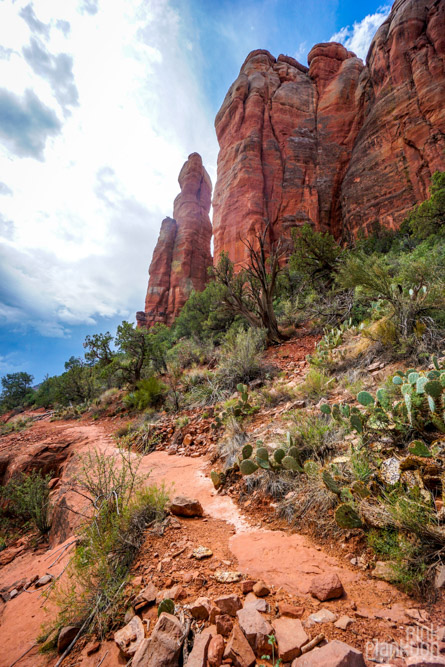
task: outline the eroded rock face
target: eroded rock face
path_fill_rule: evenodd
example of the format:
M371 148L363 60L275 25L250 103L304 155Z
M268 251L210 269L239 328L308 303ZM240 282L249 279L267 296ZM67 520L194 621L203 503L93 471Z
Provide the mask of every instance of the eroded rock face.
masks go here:
M390 15L378 31L370 47L366 65L340 44L330 42L314 46L308 57L309 69L285 55L275 59L268 51L258 50L249 54L217 115L215 123L219 143L218 176L214 196L214 238L215 260L224 249L234 262L246 260L246 250L242 239L252 239L269 220L272 238L290 234L291 229L310 221L318 229L332 232L337 238L355 236L361 231L371 232L376 222L387 228L396 228L414 204L425 199L431 175L436 169L445 169L445 75L445 0L396 0Z
M209 214L211 201L212 185L199 154L192 153L179 173L180 194L175 198L173 218L164 218L149 270L149 281L144 311L136 314L138 326L149 327L158 322L171 324L190 295L193 290L202 291L208 279L207 269L212 263L210 247L212 230Z

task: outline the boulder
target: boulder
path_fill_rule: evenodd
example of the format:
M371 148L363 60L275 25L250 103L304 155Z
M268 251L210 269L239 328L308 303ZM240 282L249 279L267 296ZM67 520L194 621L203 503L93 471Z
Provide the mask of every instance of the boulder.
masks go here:
M365 661L361 652L341 641L335 640L328 643L324 646L310 651L292 662L292 667L366 667Z
M145 636L144 626L140 618L136 614L127 625L114 633L114 640L117 645L125 657L128 658L132 657L136 652Z
M255 581L251 580L245 580L241 582L241 589L243 594L247 594L253 591L253 588L255 584Z
M225 648L223 657L226 659L231 659L234 667L254 667L256 663L255 655L249 643L238 625L235 625L231 636Z
M260 657L267 652L268 646L268 636L272 634L272 627L269 622L262 617L261 614L252 607L248 607L238 611L237 614L239 625L256 655Z
M343 630L346 630L354 621L355 620L351 618L346 615L342 615L334 624L336 628Z
M152 633L150 639L144 639L141 643L133 658L132 667L178 667L181 650L184 639L184 631L180 622L175 616L164 612L160 616Z
M211 638L208 653L208 667L220 667L223 657L224 652L225 644L223 637L219 634L218 634Z
M214 600L216 606L220 609L223 614L227 614L230 616L235 617L238 610L240 610L243 606L239 597L233 593L229 595L221 596Z
M336 621L338 617L334 613L327 609L322 608L316 612L312 613L308 618L305 623L306 627L312 627L316 624L321 624L330 622L332 623Z
M47 574L39 578L35 583L35 588L43 587L51 582L53 578L52 575Z
M337 574L335 573L328 573L326 574L318 575L312 579L309 590L310 593L319 600L324 601L341 597L344 592L343 586Z
M256 596L261 598L266 596L270 594L270 590L263 581L258 581L253 587L253 592Z
M134 601L133 605L135 610L138 611L143 608L147 606L155 603L157 598L158 592L155 586L151 583L143 589L137 596Z
M216 616L215 620L217 633L224 637L228 637L232 631L233 627L233 620L229 615L225 614L221 614Z
M193 618L197 620L207 620L209 617L211 609L211 602L209 598L204 597L200 597L195 600L190 606L190 612Z
M212 638L210 634L199 634L195 636L193 648L188 658L186 663L186 667L207 667L208 651L209 645Z
M282 617L275 619L272 623L278 647L278 657L284 662L288 662L300 655L302 646L308 642L309 638L304 629L300 620L287 617Z
M296 606L286 603L279 603L278 606L279 614L282 616L286 616L292 618L301 618L304 613L304 607L300 606Z
M244 608L251 607L255 608L257 611L265 613L269 611L269 605L264 598L257 598L253 592L252 593L248 593L245 599L244 604Z
M61 629L59 635L58 634L57 647L58 653L63 653L66 649L76 637L79 631L79 627L71 625L70 626L66 626Z
M188 517L199 517L203 516L203 509L200 502L196 499L192 499L184 496L177 496L171 501L170 508L171 513L177 516Z

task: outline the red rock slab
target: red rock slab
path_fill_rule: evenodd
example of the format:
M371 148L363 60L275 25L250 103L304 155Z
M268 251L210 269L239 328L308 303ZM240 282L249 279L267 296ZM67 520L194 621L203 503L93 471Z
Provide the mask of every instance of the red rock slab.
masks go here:
M237 559L239 569L253 577L262 577L268 585L281 586L293 594L308 594L314 576L329 573L336 573L346 586L350 583L360 581L360 574L341 567L337 560L314 548L306 537L301 535L288 535L281 531L256 531L247 533L241 533L232 537L230 541L230 549Z

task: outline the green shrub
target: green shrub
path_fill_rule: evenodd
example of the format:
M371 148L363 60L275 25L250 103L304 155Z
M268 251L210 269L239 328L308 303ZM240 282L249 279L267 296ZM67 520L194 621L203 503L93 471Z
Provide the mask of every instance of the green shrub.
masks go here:
M90 499L91 518L82 525L74 555L69 567L68 583L56 586L55 594L60 610L56 625L60 628L65 625L77 625L85 633L93 632L102 639L109 630L113 629L123 620L125 587L131 565L146 537L145 530L149 523L163 519L168 495L165 488L147 484L148 476L139 474L140 458L128 450L120 449L117 455L108 456L97 451L90 452L81 459L78 489L82 496Z
M182 339L167 352L167 359L171 362L177 363L182 369L188 368L196 364L210 363L214 359L215 353L213 344L210 341L206 342L198 342L192 339Z
M144 379L137 383L136 389L125 396L123 400L125 406L129 409L140 411L142 411L150 407L157 407L162 403L166 393L166 388L164 384L158 380L155 376L151 376L150 378Z
M266 377L271 370L261 359L261 353L265 345L265 331L251 328L246 331L241 331L234 335L228 337L222 346L220 353L220 359L217 371L218 383L222 388L234 391L239 383L248 384L253 380Z
M10 480L2 490L1 496L7 503L5 511L15 520L25 521L27 523L36 527L42 535L46 534L50 528L50 521L49 517L50 511L49 490L48 485L51 475L43 476L39 472L34 470L27 474L23 473L19 476Z
M325 417L299 410L293 414L293 420L296 425L292 427L291 432L294 442L300 453L300 457L303 461L309 458L323 459L327 453L332 447L334 441L339 436L339 429L334 428Z
M332 388L335 383L335 378L328 376L322 371L312 367L307 374L304 381L296 388L299 395L315 400L326 394L327 391Z
M412 213L408 216L407 220L404 224L411 232L416 239L425 239L432 235L443 236L445 232L445 172L437 172L432 175L432 184L430 190L430 198L425 201L416 207Z

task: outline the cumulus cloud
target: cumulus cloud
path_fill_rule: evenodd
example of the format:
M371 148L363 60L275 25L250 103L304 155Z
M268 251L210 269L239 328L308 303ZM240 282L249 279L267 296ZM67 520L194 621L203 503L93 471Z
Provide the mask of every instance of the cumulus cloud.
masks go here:
M65 109L70 106L78 105L78 92L74 82L73 69L73 58L64 52L57 55L50 54L37 39L31 38L29 46L23 48L23 54L27 63L28 63L35 73L47 79L50 84L56 98L60 105Z
M32 32L41 34L44 38L48 39L50 32L50 26L37 19L32 4L30 3L20 10L20 15L24 20Z
M5 89L0 89L0 136L11 151L19 157L32 157L43 161L45 145L48 137L58 134L61 130L61 124L53 110L43 104L32 90L26 90L23 98Z
M83 11L91 15L93 15L97 14L98 10L98 6L99 4L98 0L83 0L82 5L82 11Z
M367 53L372 40L377 30L389 14L391 8L390 5L385 5L377 10L374 14L368 15L360 21L354 23L352 27L348 26L344 27L330 38L330 41L334 41L342 43L348 50L350 50L363 60L366 59Z
M12 195L13 193L12 189L10 188L4 183L0 181L0 195Z
M132 318L143 307L150 261L163 217L172 214L173 202L179 190L177 176L189 153L199 151L214 183L216 171L217 144L213 127L213 114L202 92L202 74L197 50L183 49L191 34L171 0L115 0L98 4L90 1L80 7L77 0L48 4L46 0L35 0L31 8L21 0L5 0L13 30L0 32L5 47L12 49L9 62L0 63L0 75L6 86L0 93L0 172L5 185L15 196L2 197L2 219L0 223L0 324L21 332L31 328L46 336L66 337L76 325L92 325L101 318ZM62 123L53 110L60 104L71 110ZM49 37L45 37L36 21L49 27ZM16 156L39 158L35 160L12 159ZM78 90L77 106L71 84ZM26 22L19 10L24 6Z
M6 239L11 240L13 237L14 229L14 225L12 221L8 219L0 213L0 239ZM0 184L0 186L2 185L4 184Z

